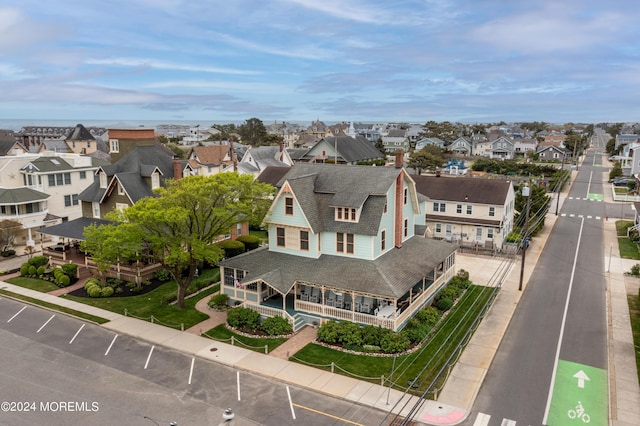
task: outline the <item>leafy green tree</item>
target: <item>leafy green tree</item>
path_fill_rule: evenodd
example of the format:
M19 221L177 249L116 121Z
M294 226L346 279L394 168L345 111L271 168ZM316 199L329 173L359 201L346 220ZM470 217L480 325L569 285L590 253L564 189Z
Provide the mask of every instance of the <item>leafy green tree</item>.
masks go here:
M222 257L224 252L213 242L221 235L225 234L240 220L250 220L256 215L264 214L266 210L262 205L267 204L274 190L270 185L257 182L251 175L239 175L235 173L220 173L210 176L191 176L181 179L168 181L166 188L158 188L156 197L146 197L121 212L114 211L107 217L117 223L96 234L85 232L85 248L106 262L113 260L115 251L121 251L120 256L141 252L146 248L169 272L178 285L177 306L183 309L186 290L194 278L197 266L205 262L215 265ZM102 237L105 241L95 241Z
M383 137L378 137L377 141L375 143L375 148L379 151L384 155L386 155L386 152L382 138Z
M543 186L531 183L529 197L531 198L530 203L528 231L531 235L535 235L540 230L544 224L545 216L549 206L550 200L546 190ZM525 185L520 185L517 189L515 196L515 209L517 213L514 218L514 222L521 224L524 229L523 218L526 213L526 206L527 200L522 194L522 189Z
M239 126L238 131L242 138L242 142L254 146L264 145L267 133L265 127L263 123L260 119L254 117L247 120L241 125Z
M2 251L8 250L12 245L16 234L19 230L23 228L22 223L12 220L7 219L0 221L0 241L2 245Z
M429 145L421 150L412 153L409 158L408 166L417 170L418 174L420 174L422 170L432 170L441 167L444 162L443 150L433 145Z

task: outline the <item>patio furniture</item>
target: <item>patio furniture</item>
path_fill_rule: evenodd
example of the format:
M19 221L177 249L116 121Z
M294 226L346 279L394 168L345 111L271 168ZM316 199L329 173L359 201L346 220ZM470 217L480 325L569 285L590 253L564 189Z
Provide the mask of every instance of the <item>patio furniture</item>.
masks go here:
M346 301L345 303L344 301L344 309L351 310L351 303L350 301Z
M335 304L335 303L334 299L330 298L326 300L327 307L328 306L332 306L332 308Z
M355 307L355 311L359 312L361 311L360 308L360 302L356 301L354 307Z
M336 302L336 307L339 308L343 308L343 300L341 299L337 299Z
M370 312L370 308L368 303L365 303L361 305L361 310L362 308L361 312Z
M305 293L304 292L301 296L301 300L305 301L309 301L309 295Z

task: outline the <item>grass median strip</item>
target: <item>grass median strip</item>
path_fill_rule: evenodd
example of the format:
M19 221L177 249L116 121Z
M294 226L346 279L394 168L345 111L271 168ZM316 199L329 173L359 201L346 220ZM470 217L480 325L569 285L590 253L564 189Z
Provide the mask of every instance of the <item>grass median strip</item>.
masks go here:
M287 340L287 338L269 337L249 337L238 334L226 328L224 324L222 324L205 332L201 335L228 343L232 336L234 337L234 341L239 342L239 346L259 352L264 353L264 349L266 344L269 353Z
M396 388L403 389L414 382L414 391L421 391L436 378L437 374L457 348L462 344L469 330L491 296L495 289L481 286L471 286L452 310L445 318L437 330L421 348L409 354L397 356L393 378ZM329 369L332 362L335 366L335 373L355 376L379 383L382 376L386 378L390 377L394 363L394 356L371 356L349 353L312 343L304 347L301 351L297 352L291 360L316 366L325 366L320 368ZM348 374L340 370L346 370Z
M72 309L37 299L12 292L0 288L0 294L10 298L23 301L28 303L46 308L58 312L66 314L99 324L103 324L110 321L107 319Z

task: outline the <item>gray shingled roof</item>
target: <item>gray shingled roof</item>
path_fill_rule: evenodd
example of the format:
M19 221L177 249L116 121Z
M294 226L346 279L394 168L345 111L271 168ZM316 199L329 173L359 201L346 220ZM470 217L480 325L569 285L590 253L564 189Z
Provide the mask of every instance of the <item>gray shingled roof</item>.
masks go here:
M386 297L401 297L456 249L452 243L415 236L403 243L402 248L392 250L374 260L366 260L340 256L323 255L316 259L269 251L268 248L261 248L220 262L220 266L235 268L247 271L247 276L240 282L247 283L260 279L284 294L288 293L297 281L302 281L331 286L349 291L353 291Z
M79 240L84 240L84 228L94 224L97 226L114 223L108 220L85 217L81 217L76 219L58 224L38 229L40 233L51 235Z
M355 138L348 136L329 137L322 139L327 143L332 146L336 147L339 154L344 160L350 163L361 161L368 161L376 159L384 158L384 155L376 149L374 145L361 135L357 135Z
M296 163L276 186L281 187L287 180L314 233L325 231L338 232L346 232L367 235L377 235L380 222L388 189L393 185L401 169L387 167L353 166L313 163ZM360 219L357 223L334 221L334 207L346 207L361 208Z
M30 202L42 201L47 199L51 196L45 193L26 187L22 187L18 188L0 188L0 204L5 205L9 205L24 204Z
M512 183L510 180L496 179L453 177L423 176L411 175L412 179L416 182L416 186L417 192L424 195L433 200L444 201L465 202L478 204L497 205L504 205Z
M80 141L95 140L95 137L81 124L77 124L76 126L67 137L66 140L71 141Z
M31 164L36 167L38 171L44 173L49 172L53 172L70 171L74 168L66 161L62 158L58 156L42 156L31 161L21 169L27 168Z

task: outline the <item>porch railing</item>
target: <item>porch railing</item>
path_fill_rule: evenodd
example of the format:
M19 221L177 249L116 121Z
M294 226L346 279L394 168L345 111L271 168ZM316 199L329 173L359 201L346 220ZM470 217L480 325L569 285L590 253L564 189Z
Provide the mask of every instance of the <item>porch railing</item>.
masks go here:
M274 308L245 301L240 306L253 310L264 316L269 317L274 317L278 316L286 319L291 325L293 327L295 321L293 317L284 310Z

